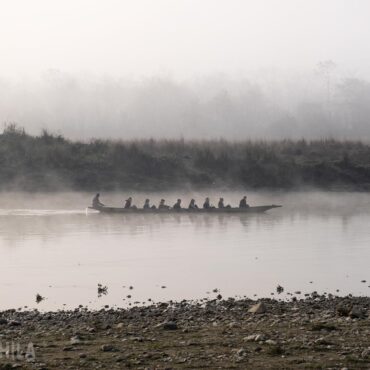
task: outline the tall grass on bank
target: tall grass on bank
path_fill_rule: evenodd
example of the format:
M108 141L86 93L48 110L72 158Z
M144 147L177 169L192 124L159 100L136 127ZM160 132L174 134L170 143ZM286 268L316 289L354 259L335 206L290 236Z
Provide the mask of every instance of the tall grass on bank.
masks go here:
M59 190L65 188L90 191L124 189L155 190L189 186L193 188L208 187L229 187L289 189L305 186L313 186L326 189L332 188L370 190L370 146L361 142L326 140L308 141L304 140L294 141L289 140L277 141L249 141L233 142L221 140L217 141L151 140L120 141L94 139L89 142L71 141L59 135L54 135L45 131L39 136L32 136L12 123L6 127L0 137L0 189L13 190Z

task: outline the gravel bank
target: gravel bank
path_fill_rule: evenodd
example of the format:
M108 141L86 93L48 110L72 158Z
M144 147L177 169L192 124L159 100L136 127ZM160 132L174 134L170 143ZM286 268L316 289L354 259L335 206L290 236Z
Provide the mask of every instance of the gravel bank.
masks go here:
M370 297L331 297L314 295L305 299L286 302L264 298L258 302L250 300L223 299L161 303L148 306L125 309L110 309L91 311L82 307L72 311L47 312L7 310L0 313L0 334L1 348L0 369L127 369L219 369L298 369L302 368L319 369L370 369Z

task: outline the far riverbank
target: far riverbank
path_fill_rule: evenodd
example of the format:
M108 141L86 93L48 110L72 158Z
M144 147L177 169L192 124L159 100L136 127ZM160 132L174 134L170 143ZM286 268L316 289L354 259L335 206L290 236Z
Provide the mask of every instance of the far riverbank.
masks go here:
M277 189L288 190L314 188L325 190L370 191L370 145L361 142L328 140L236 141L215 140L210 141L158 140L103 140L93 139L88 142L72 141L60 135L54 135L45 131L39 136L28 135L24 130L14 125L9 125L0 136L0 190L49 191L71 190L76 191L111 191L115 190L156 191L179 189L260 189Z

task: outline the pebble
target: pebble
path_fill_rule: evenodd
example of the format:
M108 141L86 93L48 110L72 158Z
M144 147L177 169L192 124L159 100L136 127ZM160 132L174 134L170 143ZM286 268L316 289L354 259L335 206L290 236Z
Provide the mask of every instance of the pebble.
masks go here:
M260 302L256 304L249 308L248 312L251 313L258 314L262 314L266 312L266 307L263 302Z
M265 341L266 344L271 345L277 345L277 342L274 340L269 339Z
M284 291L284 288L280 285L278 285L276 289L277 293L280 294Z
M265 335L261 334L257 334L259 335L256 335L254 340L257 342L265 341L267 339Z
M105 344L101 346L101 351L106 352L111 352L115 350L114 346L109 344Z
M70 339L70 343L73 345L78 344L82 342L81 338L78 336L74 336Z
M166 330L177 330L178 328L177 324L174 322L171 321L163 323L163 329Z
M254 335L250 335L243 338L244 341L251 342L255 341L256 337L256 335L252 334Z
M241 348L242 349L237 350L236 354L238 355L236 356L243 357L247 354L246 353L245 349Z
M10 321L9 321L8 325L11 326L21 326L21 322L16 320L12 320Z
M240 328L240 324L236 322L232 322L228 324L228 327L232 329L233 328Z

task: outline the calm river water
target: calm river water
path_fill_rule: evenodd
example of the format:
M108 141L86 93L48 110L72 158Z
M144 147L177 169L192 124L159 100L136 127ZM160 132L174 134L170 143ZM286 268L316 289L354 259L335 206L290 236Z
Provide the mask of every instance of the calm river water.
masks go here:
M213 290L217 288L223 297L238 296L259 297L275 295L278 283L285 288L282 298L289 297L284 293L300 291L304 294L315 290L322 293L370 295L370 194L358 193L325 193L321 192L271 193L247 193L250 205L282 204L283 208L275 209L261 215L103 215L85 211L93 194L74 193L48 194L0 193L0 309L24 307L47 309L73 308L83 304L95 309L107 305L123 306L136 302L190 299L217 296ZM116 193L102 195L102 202L119 206L126 195ZM195 196L199 203L208 194L215 203L220 192L183 194L184 202ZM156 202L164 196L171 205L179 195L174 193L157 194L149 196ZM223 193L226 202L236 204L243 193ZM108 287L108 294L98 297L97 288L98 283ZM36 305L35 297L38 292L47 299ZM134 203L141 205L145 195L134 196Z

